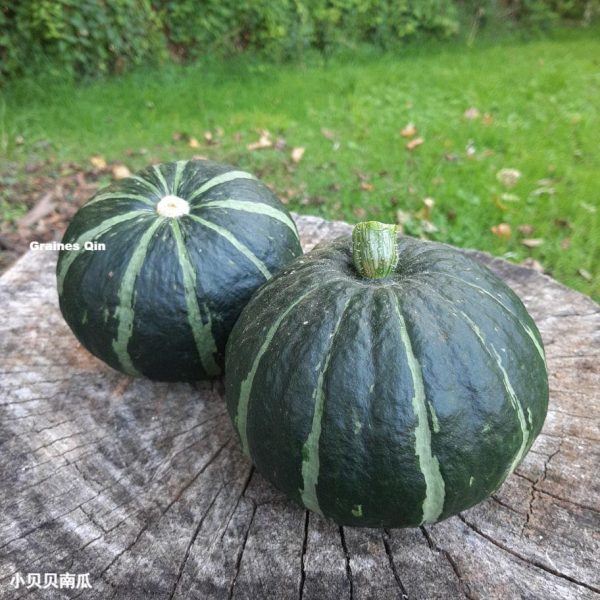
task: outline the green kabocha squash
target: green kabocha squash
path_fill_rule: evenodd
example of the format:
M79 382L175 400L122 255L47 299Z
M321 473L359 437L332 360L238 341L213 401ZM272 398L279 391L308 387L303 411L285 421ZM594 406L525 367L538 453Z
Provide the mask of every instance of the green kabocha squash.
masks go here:
M263 476L296 501L344 526L402 527L437 522L473 505L490 495L520 463L541 429L547 411L548 387L543 345L537 328L518 297L490 271L450 246L396 236L395 227L372 222L357 224L352 237L342 237L293 261L254 295L237 322L228 341L226 356L226 396L228 409L243 448Z
M267 187L250 174L228 166L209 161L180 161L150 167L99 192L77 212L65 233L57 267L58 290L61 311L79 341L91 352L114 368L131 375L166 381L184 381L211 378L222 372L226 339L241 310L255 290L288 262L302 253L296 228L286 209Z

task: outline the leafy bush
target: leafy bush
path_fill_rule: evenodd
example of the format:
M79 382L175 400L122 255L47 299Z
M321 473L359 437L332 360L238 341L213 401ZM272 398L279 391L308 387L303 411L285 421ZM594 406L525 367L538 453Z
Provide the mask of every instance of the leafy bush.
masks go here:
M454 33L457 27L454 6L450 0L283 0L279 2L268 0L247 0L243 3L232 0L207 0L199 11L195 0L153 0L153 4L164 25L172 50L182 58L196 57L208 49L229 53L233 53L248 49L263 50L278 58L296 56L306 48L313 47L323 50L358 42L367 42L385 46L423 31L445 35Z
M144 60L159 58L163 46L163 36L160 23L148 0L18 0L0 0L0 77L54 68L81 77L121 71Z
M600 12L600 0L463 0L460 4L468 15L487 19L493 22L502 21L515 24L523 24L529 27L534 26L547 26L555 23L559 20L568 20L585 25L589 24Z
M547 24L559 18L588 23L599 11L600 0L278 0L136 0L0 0L0 79L21 75L31 71L52 70L69 73L78 78L116 72L146 61L157 61L170 55L174 60L191 60L206 53L233 54L249 50L264 52L274 59L296 58L311 47L326 53L365 42L386 49L418 35L448 36L458 32L460 22L475 19L478 26L505 20L532 25Z

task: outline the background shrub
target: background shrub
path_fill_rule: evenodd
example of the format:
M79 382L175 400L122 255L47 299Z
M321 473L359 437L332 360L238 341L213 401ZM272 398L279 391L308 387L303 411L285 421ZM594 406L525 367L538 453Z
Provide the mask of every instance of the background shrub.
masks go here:
M123 71L129 67L147 61L159 59L164 53L164 38L160 21L148 0L18 0L0 0L0 76L16 76L36 71L58 70L72 74L79 78Z
M589 23L599 12L600 0L278 0L112 0L0 0L0 80L38 71L58 71L82 78L123 71L133 65L167 59L188 61L209 53L229 55L249 50L263 52L278 60L299 57L308 48L327 53L365 43L388 49L412 37L425 35L448 36L457 33L461 23L476 23L478 28L488 23L497 26L500 21L538 27L547 25L559 19L567 19L579 23Z

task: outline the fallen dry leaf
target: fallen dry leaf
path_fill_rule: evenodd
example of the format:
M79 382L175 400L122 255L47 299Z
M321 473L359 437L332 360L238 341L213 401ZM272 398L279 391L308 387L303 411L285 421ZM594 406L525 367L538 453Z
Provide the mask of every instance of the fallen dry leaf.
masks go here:
M429 221L432 213L435 202L433 198L427 197L423 199L423 207L419 211L415 213L415 217L416 217L425 221Z
M362 181L360 184L360 189L364 191L372 191L374 188L374 186L370 183L366 181Z
M213 137L213 135L211 131L205 131L203 135L204 139L207 144L212 144L214 140Z
M366 217L367 213L367 211L362 207L358 207L354 209L354 213L358 218L363 219Z
M439 231L439 230L436 225L427 220L421 220L421 225L423 232L430 234L431 233L435 233Z
M291 158L294 163L299 163L303 156L305 152L305 148L303 147L294 147L291 153Z
M286 139L281 136L278 136L274 144L274 148L281 151L285 149L287 147L287 143Z
M570 248L571 244L571 240L568 236L560 241L560 246L562 250L566 250Z
M413 137L417 133L417 129L415 125L412 123L408 123L400 132L402 137L409 138Z
M493 116L488 113L485 113L482 119L482 123L487 126L492 125L494 120Z
M112 174L115 179L123 179L129 177L131 173L128 167L121 164L112 166Z
M191 137L189 140L188 144L190 148L196 149L200 147L201 145L199 141L194 137Z
M411 151L413 150L424 143L424 139L422 137L418 137L409 141L405 146L407 150Z
M396 219L398 224L402 226L411 220L412 217L410 213L401 210L397 210L396 213Z
M475 107L471 107L464 111L463 117L469 120L474 120L479 118L480 116L480 111Z
M499 182L507 188L511 188L515 186L521 177L521 172L516 169L512 168L502 168L497 172L496 177Z
M93 167L100 170L105 169L107 165L106 161L104 157L100 155L95 155L90 158L90 162Z
M252 151L269 148L273 146L273 143L270 134L267 132L263 132L257 142L251 143L246 146L248 150Z
M555 194L555 188L542 186L534 190L531 194L533 196L539 196L546 195L550 196Z
M522 224L517 227L518 231L522 234L526 236L530 236L534 232L534 228L532 225L528 224Z
M578 274L582 277L587 281L592 281L593 277L591 273L585 269L581 268L579 269L578 270Z
M474 144L475 143L469 142L466 147L465 151L467 156L470 157L474 156L476 153L476 148Z
M523 262L522 260L521 265L531 268L538 272L542 273L546 272L543 266L540 262L535 259L531 258L533 257L528 257Z
M501 239L510 239L512 232L510 224L506 223L501 223L491 227L491 232L497 237Z
M521 239L521 243L528 248L535 248L541 246L544 242L545 241L541 238L526 238L522 240Z

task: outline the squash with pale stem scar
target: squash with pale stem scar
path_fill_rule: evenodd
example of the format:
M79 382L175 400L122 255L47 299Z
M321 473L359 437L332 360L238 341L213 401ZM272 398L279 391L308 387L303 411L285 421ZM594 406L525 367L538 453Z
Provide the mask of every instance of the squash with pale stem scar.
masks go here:
M226 339L241 310L256 289L302 252L296 228L288 212L268 188L249 173L209 161L179 161L150 167L99 192L78 211L66 231L63 242L76 249L60 251L57 269L60 310L79 341L91 352L114 368L131 375L166 381L186 381L212 378L222 373ZM95 242L97 250L87 250L89 242Z

